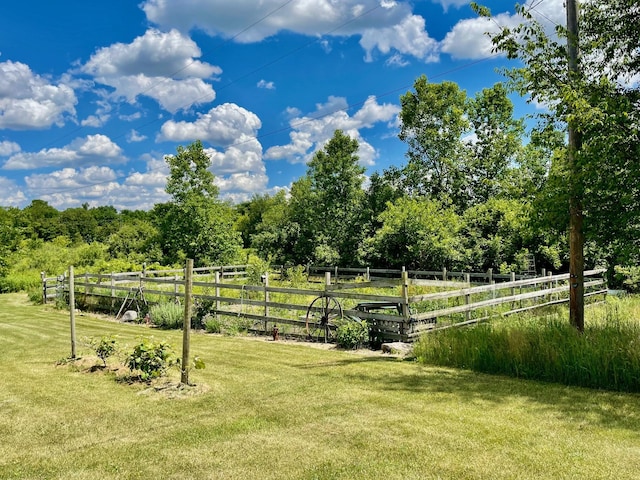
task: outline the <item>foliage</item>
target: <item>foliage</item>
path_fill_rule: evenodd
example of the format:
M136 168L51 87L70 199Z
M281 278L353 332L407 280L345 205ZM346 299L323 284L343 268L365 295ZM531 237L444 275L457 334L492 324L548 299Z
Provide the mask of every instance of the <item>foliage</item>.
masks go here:
M103 336L98 339L92 337L88 339L87 343L95 352L97 357L102 361L105 368L107 359L113 355L117 350L117 339L113 336Z
M258 257L254 255L250 255L247 264L247 283L254 285L259 285L263 283L263 276L270 271L270 266L269 262Z
M215 333L233 336L241 335L247 333L252 324L251 320L241 317L233 317L221 315L217 317L214 315L208 315L204 320L204 328L207 333Z
M463 172L463 165L466 157L462 136L469 128L469 123L465 114L466 106L466 94L454 82L445 82L434 84L428 82L426 76L422 75L414 83L414 89L401 97L401 130L398 138L408 144L408 163L401 173L403 191L412 196L425 196L446 201L455 201L459 193L464 191L465 178Z
M287 281L292 287L297 287L302 286L308 282L308 278L305 267L301 265L296 265L298 266L289 267L284 271L284 275L283 279Z
M154 305L151 306L149 313L153 324L161 328L172 329L179 329L183 327L184 313L184 307L177 303L171 302L167 302Z
M624 316L619 304L610 300L598 318L586 326L583 335L565 322L559 313L552 314L543 319L526 316L464 329L449 329L422 336L413 351L420 362L514 376L520 378L540 380L593 388L600 388L633 392L640 392L640 353L638 346L640 327L637 322Z
M369 258L377 264L392 267L406 267L412 269L438 269L444 266L450 269L462 261L460 239L458 235L461 225L460 218L452 208L448 208L436 201L428 199L416 199L403 197L388 205L387 210L380 215L379 220L382 225L368 242L370 249Z
M179 360L175 355L172 348L168 343L163 341L157 342L151 338L143 339L133 347L133 350L126 360L127 367L133 372L139 372L140 380L147 381L160 377L166 374L168 368L178 364Z
M614 286L621 286L628 291L632 293L640 293L640 266L615 266L614 269L615 274L614 279Z
M358 164L358 141L349 137L340 130L336 130L323 149L317 152L308 164L307 173L293 184L291 191L290 216L292 223L300 226L300 234L295 244L295 263L314 262L320 264L327 262L332 264L351 265L357 262L354 255L365 233L361 227L362 223L364 193L362 189L365 169Z
M547 185L541 190L545 208L538 208L548 217L547 224L566 229L569 216L569 197L584 215L585 240L598 242L610 263L633 263L637 257L640 226L636 220L640 211L640 198L636 188L640 175L634 161L640 153L640 138L638 134L640 122L640 85L632 77L638 73L638 49L640 41L633 23L638 17L636 2L629 0L604 0L599 2L582 2L580 34L577 38L580 54L578 68L569 70L566 40L574 41L564 26L557 26L555 36L549 34L544 25L534 20L528 5L517 6L517 11L526 21L512 28L505 28L492 39L496 50L506 53L509 58L519 60L520 66L505 72L513 89L530 100L547 106L545 112L539 114L535 133L546 138L547 144L553 144L553 160ZM563 133L569 123L580 137L574 161L570 166ZM488 9L474 6L481 15L490 16Z
M239 232L234 229L235 218L233 210L226 204L217 200L218 190L213 181L215 176L208 170L211 164L211 160L203 148L201 142L197 141L185 148L179 145L176 155L165 158L170 170L170 174L166 188L167 193L172 196L172 200L165 204L155 205L154 212L165 262L171 263L181 263L187 258L193 258L196 266L234 263L242 244Z
M369 328L367 322L364 320L354 320L345 319L337 325L336 334L336 343L340 348L351 349L358 349L368 344L369 340Z

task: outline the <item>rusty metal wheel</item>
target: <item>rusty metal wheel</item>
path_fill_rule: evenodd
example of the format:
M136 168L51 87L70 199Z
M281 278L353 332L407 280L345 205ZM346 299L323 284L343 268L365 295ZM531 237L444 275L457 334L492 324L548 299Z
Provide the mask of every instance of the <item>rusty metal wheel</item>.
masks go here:
M306 329L309 340L316 342L327 342L331 340L335 332L335 321L343 318L343 313L342 308L338 301L333 297L328 295L321 295L313 300L307 309L306 320Z

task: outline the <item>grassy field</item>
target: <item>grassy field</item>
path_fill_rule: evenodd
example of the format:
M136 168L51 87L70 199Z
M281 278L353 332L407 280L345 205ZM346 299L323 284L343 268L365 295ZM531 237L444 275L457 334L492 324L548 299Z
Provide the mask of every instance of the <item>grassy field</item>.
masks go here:
M0 479L334 479L466 479L636 479L640 468L640 397L483 375L459 370L427 367L378 354L346 352L264 340L193 334L191 352L205 359L208 368L190 373L195 386L181 391L115 381L115 375L86 368L98 361L88 348L79 348L84 362L57 365L70 351L68 313L29 305L25 295L0 295ZM77 338L117 334L120 344L132 345L144 335L171 342L179 352L181 332L151 330L143 326L119 324L86 316L77 316Z

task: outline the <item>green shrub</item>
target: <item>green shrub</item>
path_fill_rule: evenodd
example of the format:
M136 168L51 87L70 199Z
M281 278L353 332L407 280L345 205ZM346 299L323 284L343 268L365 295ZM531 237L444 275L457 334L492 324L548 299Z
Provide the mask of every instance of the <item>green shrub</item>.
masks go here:
M206 322L210 317L214 309L215 301L206 299L197 299L195 303L192 316L191 325L193 329L206 329Z
M8 293L24 291L28 291L35 288L41 288L42 283L39 272L33 271L18 272L14 271L9 273L5 276L0 278L0 293Z
M262 259L254 255L250 255L247 266L247 280L248 284L256 285L260 285L262 282L262 275L269 271L270 267L269 262Z
M289 282L292 287L299 287L305 285L308 281L305 267L301 265L296 266L287 268L284 273L284 278Z
M165 342L154 342L153 339L143 339L139 344L135 345L132 352L127 359L126 366L130 369L132 373L138 373L141 380L146 381L163 376L171 366L179 364L179 360L175 355L171 346Z
M184 307L176 303L169 302L167 303L163 303L151 306L150 311L150 316L153 323L161 328L172 329L179 329L183 327L184 311Z
M336 342L339 347L347 349L356 349L368 344L369 338L369 330L367 322L363 320L351 320L345 319L337 326L336 335Z
M640 293L640 266L614 266L614 274L612 284L614 286L619 286L631 293Z
M210 315L205 318L204 323L204 327L207 333L219 333L232 336L246 334L253 324L253 321L242 317L228 316L219 315L217 319L215 315Z
M204 319L204 328L207 333L222 333L222 329L223 325L220 319L216 319L215 316L209 316Z
M117 341L115 337L111 336L104 336L99 339L90 338L87 343L94 351L99 359L102 360L104 366L106 367L106 362L108 358L114 354L117 350Z

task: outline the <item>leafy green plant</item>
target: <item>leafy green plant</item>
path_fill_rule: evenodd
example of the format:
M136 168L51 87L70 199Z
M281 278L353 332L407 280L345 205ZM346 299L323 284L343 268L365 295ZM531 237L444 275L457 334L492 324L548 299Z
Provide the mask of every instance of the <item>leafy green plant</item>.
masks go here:
M210 316L204 319L204 328L207 333L222 333L222 329L223 325L220 319L215 318L215 316Z
M114 354L117 350L117 341L115 337L111 336L104 336L99 339L91 338L87 342L94 351L99 359L102 361L104 366L106 367L106 362L108 358Z
M259 257L254 255L250 255L246 269L247 273L247 283L254 285L260 285L262 282L262 277L265 273L269 271L270 265L268 261L264 260Z
M182 328L184 316L184 307L176 303L170 302L153 305L150 309L150 316L154 324L161 328L172 329L177 329Z
M626 290L632 293L640 293L640 266L614 266L614 272L613 284L622 286Z
M179 360L175 355L171 346L166 341L156 342L151 339L144 339L134 347L134 349L127 359L126 366L133 372L138 372L141 380L146 381L163 376L171 366L179 364Z
M369 329L366 321L350 320L345 320L338 325L336 332L336 342L339 347L347 349L357 349L367 344L369 340Z

